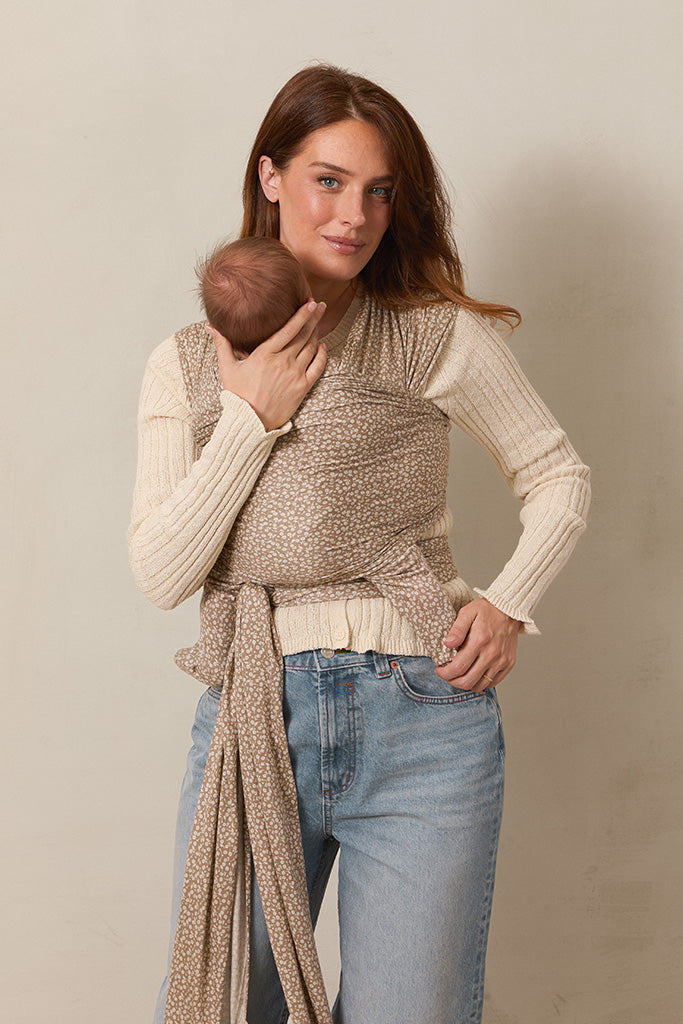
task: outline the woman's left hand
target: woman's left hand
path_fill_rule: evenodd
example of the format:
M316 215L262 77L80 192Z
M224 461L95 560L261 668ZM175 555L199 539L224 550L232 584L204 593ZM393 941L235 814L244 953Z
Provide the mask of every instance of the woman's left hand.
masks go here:
M521 623L502 612L485 599L481 598L469 602L460 609L445 641L446 646L459 648L451 662L436 669L436 673L456 688L480 692L501 682L515 665L518 635Z

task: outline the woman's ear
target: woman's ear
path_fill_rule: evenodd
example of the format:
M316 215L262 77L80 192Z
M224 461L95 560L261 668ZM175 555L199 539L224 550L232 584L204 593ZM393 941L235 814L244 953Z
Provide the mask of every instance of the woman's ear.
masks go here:
M280 172L275 168L270 157L264 155L260 157L258 168L259 177L262 189L267 200L272 203L277 203L279 198L279 186L281 178Z

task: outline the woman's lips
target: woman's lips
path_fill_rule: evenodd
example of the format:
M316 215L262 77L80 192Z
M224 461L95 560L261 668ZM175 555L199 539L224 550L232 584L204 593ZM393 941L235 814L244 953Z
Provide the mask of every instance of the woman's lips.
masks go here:
M364 242L343 237L331 236L324 236L326 240L334 250L342 254L349 255L355 255L364 246Z

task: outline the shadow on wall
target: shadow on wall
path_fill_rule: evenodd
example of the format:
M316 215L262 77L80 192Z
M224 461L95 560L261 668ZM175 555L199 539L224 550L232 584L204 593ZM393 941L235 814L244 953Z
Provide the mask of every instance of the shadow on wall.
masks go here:
M674 306L679 294L670 212L647 181L637 179L635 170L611 163L609 155L593 150L583 158L575 153L561 160L535 154L509 172L505 196L491 202L491 217L477 232L482 253L474 256L485 272L476 274L479 293L499 295L504 281L506 295L521 308L525 323L509 342L540 394L568 432L577 450L592 468L594 495L589 528L575 555L539 607L545 619L558 584L571 593L562 599L562 620L571 615L577 628L586 617L586 602L600 604L602 629L609 629L611 645L627 634L629 675L645 682L667 679L668 639L656 636L662 622L656 599L671 583L671 559L677 543L681 489L677 470L683 436L677 409L681 372L680 317ZM611 648L605 675L593 678L593 683L610 681L622 652ZM483 499L485 506L500 504L500 492L493 475ZM481 510L464 510L467 531L480 522ZM606 645L604 633L592 652L596 669ZM640 649L634 652L634 624L650 618L646 628L636 630Z
M681 688L662 685L677 679L681 630L672 613L679 597L681 483L680 478L681 426L676 408L681 376L680 304L670 210L637 169L616 164L596 147L560 160L536 153L509 172L504 196L492 199L489 222L476 225L477 250L469 253L478 294L509 299L521 309L526 323L510 340L513 352L593 473L593 503L587 534L537 609L542 640L523 639L519 668L500 688L512 756L491 947L486 1020L494 1024L535 1024L549 1019L611 1021L633 1024L649 1018L655 1002L666 1020L671 994L679 987L665 939L677 913L671 885L682 832L673 819L681 755L678 735L683 707ZM457 548L467 553L462 574L479 584L482 562L493 576L510 550L509 509L501 510L500 477L485 470L486 457L455 431L453 483Z

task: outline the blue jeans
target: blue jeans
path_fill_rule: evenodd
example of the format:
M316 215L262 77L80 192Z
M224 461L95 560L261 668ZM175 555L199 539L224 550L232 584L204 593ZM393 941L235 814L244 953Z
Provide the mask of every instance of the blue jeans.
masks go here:
M499 708L494 689L481 694L455 690L436 674L430 658L315 650L285 656L283 708L296 784L312 916L316 921L335 856L339 853L340 990L332 1012L337 1024L475 1024L481 1020L485 959L502 804L504 748ZM220 694L209 688L199 701L181 794L176 843L172 929L177 921L186 854ZM288 1015L269 943L256 883L253 878L248 1024L283 1024ZM167 984L165 979L159 997L154 1024L162 1024Z

